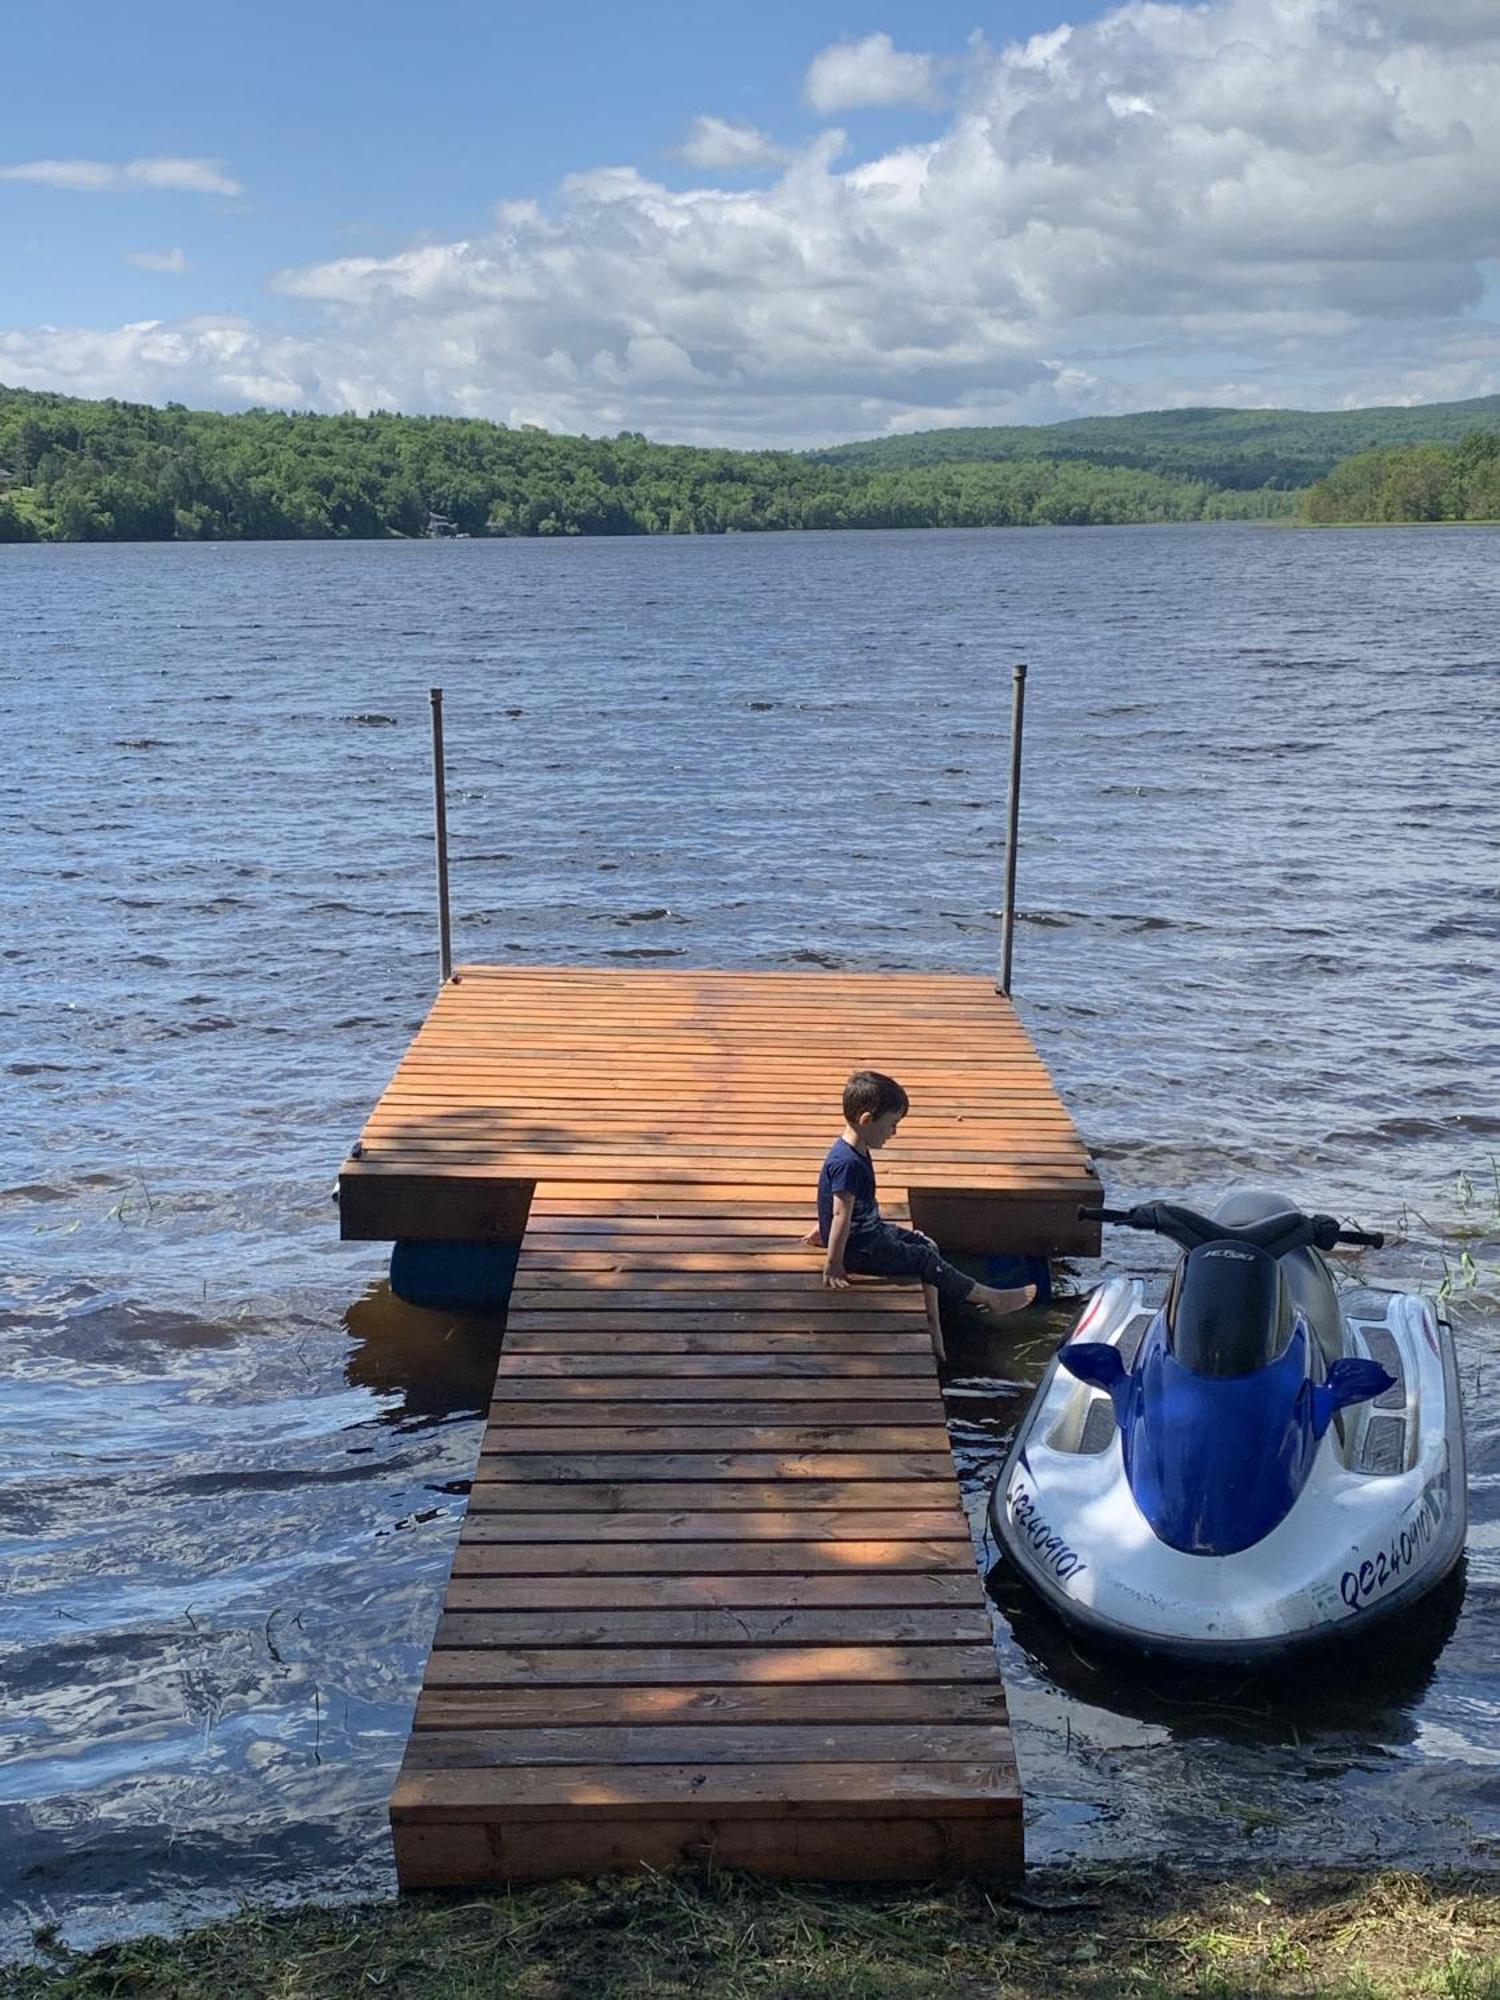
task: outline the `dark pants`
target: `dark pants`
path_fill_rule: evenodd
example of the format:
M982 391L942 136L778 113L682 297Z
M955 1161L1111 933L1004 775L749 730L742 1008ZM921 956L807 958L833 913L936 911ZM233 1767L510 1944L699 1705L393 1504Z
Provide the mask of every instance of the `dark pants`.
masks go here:
M931 1238L920 1232L883 1222L852 1233L846 1243L844 1257L845 1268L851 1273L874 1276L918 1278L933 1285L945 1302L960 1303L974 1290L976 1281L945 1261Z

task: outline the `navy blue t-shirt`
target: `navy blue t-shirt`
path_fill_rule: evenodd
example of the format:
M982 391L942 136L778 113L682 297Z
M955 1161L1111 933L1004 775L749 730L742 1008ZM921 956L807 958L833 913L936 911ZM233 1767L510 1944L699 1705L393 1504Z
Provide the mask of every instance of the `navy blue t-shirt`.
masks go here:
M835 1194L845 1192L852 1193L855 1202L850 1235L880 1221L874 1166L870 1157L840 1137L829 1150L820 1173L817 1195L818 1224L822 1242L827 1244L831 1227Z

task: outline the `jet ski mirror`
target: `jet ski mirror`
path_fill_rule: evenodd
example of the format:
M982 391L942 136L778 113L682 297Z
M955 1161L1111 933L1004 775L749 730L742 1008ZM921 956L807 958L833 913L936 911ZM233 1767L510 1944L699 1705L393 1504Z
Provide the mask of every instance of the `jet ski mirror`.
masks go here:
M1377 1397L1394 1385L1394 1379L1379 1362L1359 1357L1342 1357L1330 1363L1326 1381L1313 1390L1316 1434L1321 1436L1337 1410Z
M1060 1349L1058 1358L1061 1365L1078 1379L1106 1392L1111 1392L1127 1373L1119 1350L1107 1342L1069 1342Z
M1329 1366L1325 1387L1330 1391L1334 1408L1342 1408L1378 1396L1394 1385L1394 1379L1378 1361L1356 1357L1336 1358Z

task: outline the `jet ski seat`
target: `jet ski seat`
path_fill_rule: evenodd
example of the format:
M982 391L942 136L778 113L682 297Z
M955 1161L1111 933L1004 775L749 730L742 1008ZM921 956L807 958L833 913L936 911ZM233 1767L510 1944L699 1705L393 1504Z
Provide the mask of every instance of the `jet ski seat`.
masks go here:
M1326 1265L1315 1250L1304 1248L1287 1252L1278 1260L1292 1296L1306 1316L1328 1364L1345 1353L1343 1318L1335 1287ZM1297 1208L1298 1204L1277 1192L1246 1188L1227 1195L1214 1211L1214 1219L1236 1229Z

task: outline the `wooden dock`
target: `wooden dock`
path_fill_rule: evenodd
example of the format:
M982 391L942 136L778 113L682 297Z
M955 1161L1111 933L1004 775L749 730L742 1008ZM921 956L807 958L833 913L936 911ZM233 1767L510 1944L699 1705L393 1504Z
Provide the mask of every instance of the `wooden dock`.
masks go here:
M1100 1194L1082 1143L1010 1006L981 979L895 975L664 973L469 967L443 990L340 1175L344 1235L524 1241L480 1462L391 1814L404 1887L537 1878L702 1858L784 1876L914 1879L1013 1873L1021 1863L1020 1792L981 1585L958 1495L919 1287L868 1283L824 1291L818 1253L798 1246L845 1074L858 1066L890 1070L912 1093L912 1113L880 1167L882 1201L956 1248L1049 1254L1098 1248L1076 1207Z

